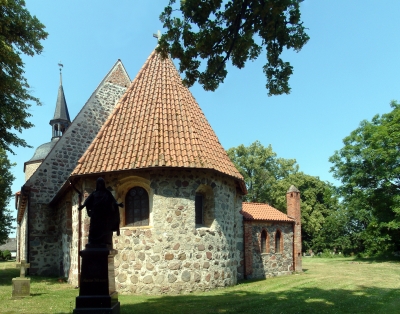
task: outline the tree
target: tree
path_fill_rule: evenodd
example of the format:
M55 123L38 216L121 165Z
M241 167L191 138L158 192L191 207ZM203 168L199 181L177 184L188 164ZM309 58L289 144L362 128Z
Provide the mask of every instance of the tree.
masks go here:
M311 249L314 251L321 251L325 249L333 249L336 245L323 236L328 227L326 223L329 216L336 212L339 207L339 202L334 187L330 183L322 181L317 177L308 175L302 172L297 172L289 175L276 182L275 186L272 187L272 203L274 207L286 213L286 193L289 187L293 184L299 189L301 198L301 212L302 234L302 240L303 250Z
M370 253L376 253L394 250L400 250L400 117L400 104L392 100L391 105L393 109L390 113L374 116L371 122L365 120L361 122L359 127L343 140L344 147L335 153L330 159L333 164L331 170L335 178L341 180L342 184L339 190L342 198L349 211L360 213L353 215L356 219L353 223L359 226L358 234L366 251Z
M165 59L170 52L171 57L179 59L180 63L179 70L185 74L184 82L187 86L191 86L197 81L202 85L204 89L214 91L225 78L227 74L226 65L229 59L237 68L243 68L247 60L255 60L261 53L265 46L267 62L263 68L267 81L266 87L269 91L269 96L273 95L288 94L290 90L288 80L294 69L289 62L284 62L280 57L284 49L292 49L297 52L306 44L309 38L301 21L300 6L301 0L233 0L226 2L219 0L181 0L179 8L174 7L176 0L170 0L169 4L161 14L160 19L167 31L161 38L157 49ZM202 64L201 59L207 60L204 71L199 70Z
M39 41L46 38L47 34L44 30L44 25L34 16L32 17L26 8L24 0L0 0L0 90L0 148L7 151L12 152L11 145L16 146L28 147L26 141L18 137L13 131L22 132L22 129L26 129L34 126L27 120L31 115L26 111L30 106L29 102L40 104L39 100L31 95L29 91L29 85L24 75L24 64L21 58L21 54L25 54L31 56L41 53L43 48Z
M14 177L10 171L11 167L15 166L15 164L10 163L4 150L0 148L0 244L3 244L8 238L9 233L11 232L12 224L13 219L10 212L7 207L9 200L12 195L11 187Z
M274 200L273 191L277 181L282 179L298 171L298 166L295 159L289 159L277 158L276 152L273 152L271 145L265 147L258 141L256 141L248 147L241 145L234 148L230 148L227 152L228 155L237 168L243 176L248 192L248 194L244 197L244 201L253 202L263 202L270 203Z
M311 176L298 171L299 167L295 159L290 159L278 158L271 146L265 147L258 140L247 147L240 145L235 148L230 148L227 152L232 161L243 176L249 194L244 197L244 201L268 203L272 206L286 214L286 194L289 188L293 184L301 191L302 231L302 236L303 248L306 250L311 248L314 250L324 249L326 245L322 242L320 235L324 228L325 220L328 215L338 207L338 200L332 185L322 181L317 177ZM316 239L320 237L318 241Z

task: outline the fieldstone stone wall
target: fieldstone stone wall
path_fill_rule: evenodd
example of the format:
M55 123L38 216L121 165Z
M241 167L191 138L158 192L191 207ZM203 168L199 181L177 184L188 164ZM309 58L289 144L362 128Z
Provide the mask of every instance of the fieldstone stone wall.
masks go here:
M53 275L59 275L59 255L60 239L56 238L58 234L57 230L58 226L57 212L49 208L46 204L42 204L35 202L35 192L31 190L31 196L29 209L28 213L29 217L29 233L28 237L29 243L29 250L30 274Z
M125 202L126 193L134 186L140 186L146 189L149 195L150 211L150 226L134 227L124 227L125 208L120 209L121 219L121 236L113 238L113 244L118 253L115 258L115 266L116 288L119 293L126 294L136 293L155 294L166 294L187 293L193 291L202 291L236 284L242 256L242 244L238 245L237 241L242 235L242 220L239 212L241 208L241 196L237 193L234 180L213 171L187 170L178 171L166 170L153 170L149 171L128 171L122 174L109 174L104 176L106 184L119 202ZM195 226L195 198L196 190L209 185L214 201L214 220L210 227ZM84 179L80 188L86 195L94 189L96 176ZM77 198L73 198L72 213L74 231L78 224ZM77 239L73 234L72 249L77 255ZM75 257L71 257L71 268L77 267ZM85 218L81 217L81 226L86 227ZM75 285L76 279L72 277L69 282ZM75 270L70 270L70 274L74 274Z
M29 220L29 238L30 244L29 261L31 265L30 274L51 275L58 275L66 270L59 270L73 261L60 261L60 255L66 251L72 240L68 237L66 231L59 239L58 225L62 214L50 209L48 205L57 192L68 178L80 158L86 150L123 94L131 82L119 60L103 80L66 131L47 156L25 184L31 188ZM57 209L63 211L66 207L61 206Z
M293 270L293 223L276 222L254 221L244 221L245 227L246 266L246 278L249 279L265 278L287 274L291 274ZM275 253L275 235L278 229L280 230L283 243L281 253ZM267 242L267 253L261 252L261 234L264 229L268 233Z
M83 249L82 242L82 235L83 227L81 222L82 220L82 214L84 217L85 211L80 212L78 209L80 198L78 194L74 191L72 191L72 202L71 206L72 226L72 230L71 243L69 257L70 261L70 265L69 272L64 274L65 277L68 277L68 282L74 286L78 286L79 271L80 267L80 262L79 251Z
M57 226L58 233L57 238L60 239L61 244L59 248L59 275L62 277L66 277L68 276L71 263L72 227L72 214L71 195L71 191L65 196L65 200L59 203L57 207L59 209L57 212L59 216L59 222Z
M236 249L238 250L239 258L239 263L237 269L237 280L243 280L244 278L244 251L245 247L244 244L243 221L243 217L241 213L240 213L242 209L242 197L241 193L236 193L236 198L234 214L235 224L234 226L235 236Z

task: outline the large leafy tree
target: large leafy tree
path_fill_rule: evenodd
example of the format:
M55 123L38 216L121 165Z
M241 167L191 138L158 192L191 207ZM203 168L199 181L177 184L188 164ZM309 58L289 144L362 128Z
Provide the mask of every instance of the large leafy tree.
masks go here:
M269 95L278 95L290 92L289 79L294 70L290 63L282 60L281 55L284 49L292 49L299 52L309 39L301 20L300 7L301 0L232 0L228 1L218 0L181 0L178 5L175 0L170 0L169 5L165 8L160 17L167 31L161 38L157 49L166 58L169 52L172 58L177 58L180 62L179 71L185 75L184 82L191 87L197 80L205 90L215 90L224 80L227 74L226 64L230 60L235 67L244 68L246 61L255 59L261 54L264 46L267 61L263 68L267 81L266 87L269 91ZM206 60L205 68L202 64L201 59Z
M286 193L289 187L293 184L299 189L301 197L301 208L302 238L303 250L313 249L315 251L319 251L336 247L335 242L331 238L327 240L324 234L328 227L326 223L329 216L334 215L339 208L339 204L335 189L330 183L325 182L314 176L308 175L302 172L297 172L289 175L276 182L271 191L274 207L286 213Z
M265 147L258 141L256 141L247 147L240 145L237 147L231 148L226 152L244 178L248 193L244 198L245 201L252 202L261 202L272 203L274 199L274 187L278 181L298 171L298 166L295 159L290 159L278 158L276 154L272 149L271 145Z
M12 223L13 219L10 212L7 208L8 203L11 196L12 196L11 187L14 177L10 171L10 168L15 165L8 160L6 152L0 148L0 244L3 244L7 239L12 227Z
M331 169L335 178L341 180L342 184L339 190L346 206L352 214L353 224L359 227L356 233L360 240L360 244L367 252L376 253L391 250L400 250L400 104L392 100L391 105L393 109L390 113L374 116L371 121L362 121L359 127L343 140L345 146L335 153L330 159L333 164Z
M258 140L247 147L240 145L227 151L228 155L231 159L244 178L248 193L244 198L244 201L268 203L283 212L286 212L286 194L290 186L293 184L301 191L302 231L303 248L317 250L326 248L320 233L323 231L326 218L331 212L336 210L338 206L338 201L335 195L335 191L332 185L322 181L317 177L311 176L298 171L299 167L295 159L290 159L278 158L271 146L264 147ZM335 245L326 244L330 247Z
M14 131L22 132L22 130L33 126L27 119L31 116L27 111L31 103L39 104L39 100L31 95L29 91L29 85L24 75L24 64L21 58L22 54L31 56L41 53L43 48L39 41L46 38L47 34L44 30L44 26L35 16L31 16L26 8L24 0L0 0L0 148L12 152L11 146L28 146L25 140L18 137Z

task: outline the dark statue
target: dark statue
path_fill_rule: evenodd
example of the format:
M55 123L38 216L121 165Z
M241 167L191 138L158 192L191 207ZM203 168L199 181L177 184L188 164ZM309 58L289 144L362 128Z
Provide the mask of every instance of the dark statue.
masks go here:
M89 237L87 247L110 247L112 244L112 234L115 230L119 236L120 234L119 229L120 219L119 211L118 207L123 207L122 203L118 204L111 192L107 189L103 178L98 178L96 182L96 190L90 194L83 204L77 209L81 210L86 207L88 216L90 217Z

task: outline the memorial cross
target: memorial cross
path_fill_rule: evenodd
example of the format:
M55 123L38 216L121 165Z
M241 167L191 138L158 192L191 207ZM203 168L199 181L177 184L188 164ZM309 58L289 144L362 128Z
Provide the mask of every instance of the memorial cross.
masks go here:
M16 268L20 268L20 277L23 278L25 277L25 270L26 268L30 268L30 263L26 263L25 259L24 261L23 259L21 262L16 264Z

